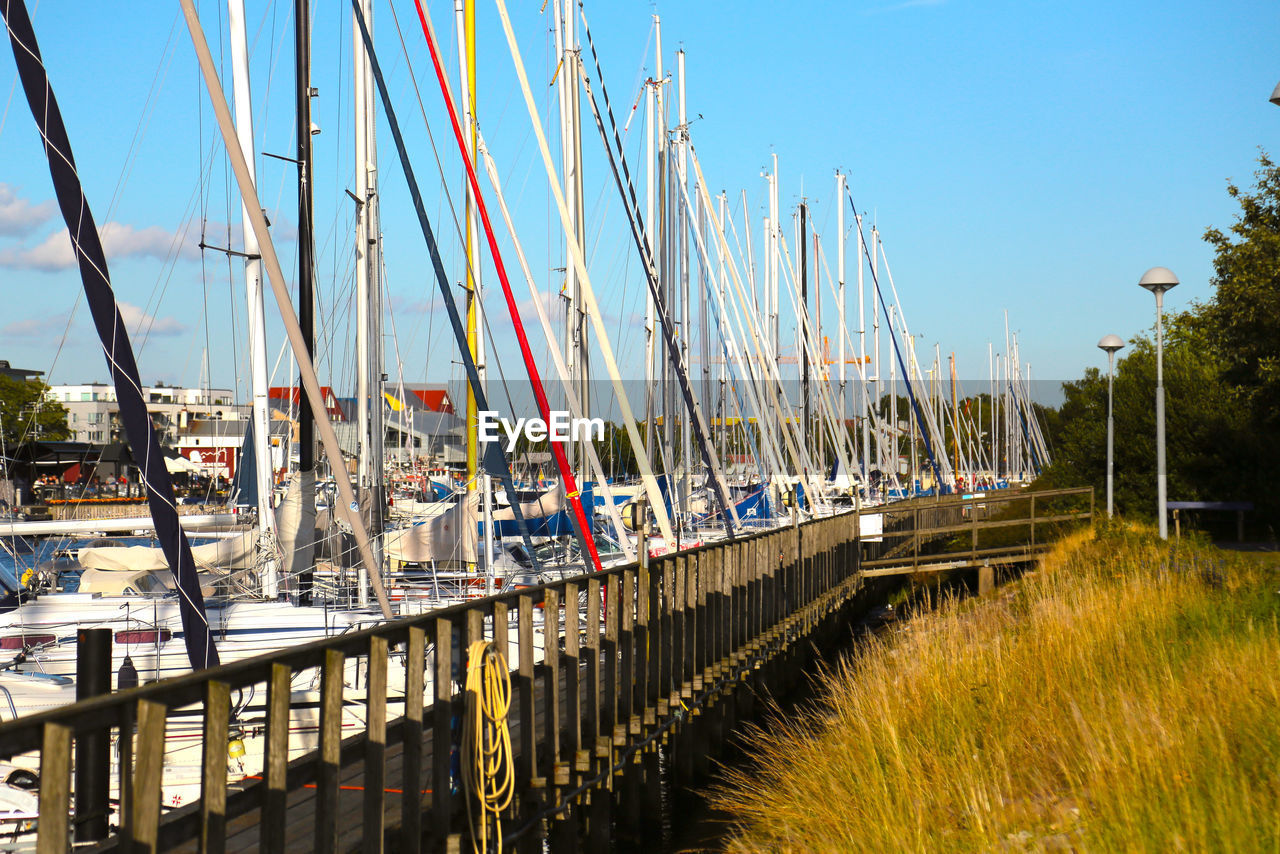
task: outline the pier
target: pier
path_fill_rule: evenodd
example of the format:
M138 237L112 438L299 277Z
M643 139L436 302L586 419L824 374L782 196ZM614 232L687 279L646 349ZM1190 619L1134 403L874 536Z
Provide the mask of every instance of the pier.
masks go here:
M486 641L508 662L512 686L509 726L512 762L512 798L500 811L504 850L607 851L621 839L645 847L658 831L662 778L678 789L702 777L737 725L760 711L762 698L784 693L798 681L815 652L847 634L849 615L869 577L962 568L993 576L995 568L1031 563L1057 532L1092 520L1092 489L948 496L857 510L537 587L518 590L182 677L95 698L0 725L0 757L39 776L38 851L70 851L73 835L97 851L459 851L470 847L467 799L459 772L469 648ZM96 804L73 798L72 757L98 779ZM165 806L165 794L184 773L199 794L175 809ZM240 778L228 770L248 743L262 765Z

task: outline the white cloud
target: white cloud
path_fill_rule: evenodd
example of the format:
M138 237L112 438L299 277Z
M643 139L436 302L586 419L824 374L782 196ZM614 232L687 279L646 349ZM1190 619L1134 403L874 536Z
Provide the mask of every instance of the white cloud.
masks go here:
M109 260L136 257L169 258L177 250L179 256L188 260L198 260L200 251L194 237L181 238L158 226L136 229L132 225L110 222L101 227L99 232L105 254ZM30 248L12 248L0 250L0 267L15 269L32 269L50 272L75 267L75 258L67 228L63 228L49 236L39 244Z
M123 302L118 302L118 307L121 317L130 336L134 338L141 336L169 337L183 334L188 327L175 317L167 317L157 318L148 314L142 308Z
M68 316L65 312L49 316L30 318L11 322L0 328L0 336L7 338L31 338L48 339L52 336L61 336L66 327Z
M0 181L0 235L14 236L27 234L39 227L53 215L56 209L55 203L51 200L34 205L30 200L19 197L13 186Z

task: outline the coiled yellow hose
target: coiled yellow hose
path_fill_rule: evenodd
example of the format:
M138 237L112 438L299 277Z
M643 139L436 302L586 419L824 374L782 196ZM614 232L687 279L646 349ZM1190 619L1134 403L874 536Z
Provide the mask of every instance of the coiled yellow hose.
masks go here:
M474 854L486 854L490 850L500 852L502 846L501 813L511 805L514 791L513 759L508 721L511 699L510 673L505 656L489 641L476 641L469 648L461 766Z

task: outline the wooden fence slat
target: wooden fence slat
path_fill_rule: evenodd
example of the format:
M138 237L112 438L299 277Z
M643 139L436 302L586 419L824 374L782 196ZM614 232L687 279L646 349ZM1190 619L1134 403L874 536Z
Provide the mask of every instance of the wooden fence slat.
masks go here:
M585 632L582 654L586 665L586 700L584 709L585 733L583 749L594 753L601 731L601 614L601 585L599 577L590 577L587 582ZM566 603L566 609L573 607L571 603Z
M520 725L519 752L517 757L518 783L528 786L538 774L536 751L537 740L536 731L535 692L534 688L535 658L533 622L533 596L521 594L517 604L519 664L515 688L517 693Z
M344 696L344 676L345 656L339 650L326 650L324 662L321 668L321 693L319 715L319 732L318 768L315 801L316 805L315 850L321 854L337 851L338 829L338 811L341 731Z
M135 775L132 826L132 850L136 852L157 852L160 812L167 708L163 704L141 698L138 702L138 743Z
M385 636L375 635L369 638L366 701L366 731L363 787L363 849L366 854L380 854L384 846L384 823L386 790L385 773L387 706L387 692L388 642Z
M562 657L564 688L562 703L565 718L563 754L556 752L555 761L573 761L578 751L583 750L585 726L580 685L580 676L582 616L579 607L579 585L575 582L568 582L563 586L564 606L564 648Z
M201 854L220 854L225 851L228 746L230 725L230 686L224 682L211 681L206 685L202 754L201 825L199 848Z
M453 620L447 616L436 619L435 642L434 695L432 769L432 830L437 840L443 841L451 831L452 798L451 763L453 740L451 729L453 712Z
M605 604L604 625L604 635L602 643L602 665L601 690L602 696L601 735L612 740L618 719L618 666L620 611L620 577L615 575L604 586Z
M72 727L50 722L44 725L40 762L39 813L45 819L38 822L37 854L61 854L70 850L70 810L72 734Z
M678 553L673 560L674 570L671 611L672 615L672 631L670 639L672 667L671 702L673 706L680 704L681 689L686 678L684 648L686 636L685 615L685 606L687 567L687 556Z
M421 850L422 775L426 632L423 627L415 625L408 628L405 655L405 702L404 725L401 739L402 759L400 851L415 854Z
M638 572L634 569L627 569L620 575L620 586L621 602L619 615L620 623L619 639L620 649L619 674L617 678L619 707L619 722L629 727L631 719L635 712L634 689L636 681L635 662L635 587Z
M283 850L286 820L286 777L290 723L291 671L286 664L272 663L267 691L267 716L264 764L265 791L261 813L260 840L262 849L269 851Z
M560 660L558 638L560 630L560 593L552 586L544 591L544 661L543 665L544 727L543 739L546 745L545 771L544 775L552 785L559 785L556 775L556 766L561 760L560 732L561 728L560 675ZM566 623L569 614L577 611L577 599L566 605Z

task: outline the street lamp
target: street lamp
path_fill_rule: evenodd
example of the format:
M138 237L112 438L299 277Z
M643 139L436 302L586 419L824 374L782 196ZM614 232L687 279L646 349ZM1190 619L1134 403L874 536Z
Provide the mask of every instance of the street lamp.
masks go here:
M1113 402L1113 374L1115 353L1123 347L1124 343L1120 337L1114 334L1108 334L1099 341L1097 346L1108 354L1108 396L1107 419L1107 451L1106 474L1107 511L1108 519L1113 518L1113 459L1114 437Z
M1274 90L1269 99L1270 103L1280 106L1280 83L1278 83Z
M1163 383L1163 361L1162 318L1163 294L1180 283L1174 272L1164 267L1153 267L1143 274L1139 284L1154 293L1156 304L1156 432L1157 454L1157 500L1159 515L1159 535L1163 541L1168 539L1167 510L1166 444L1165 437L1165 403Z

